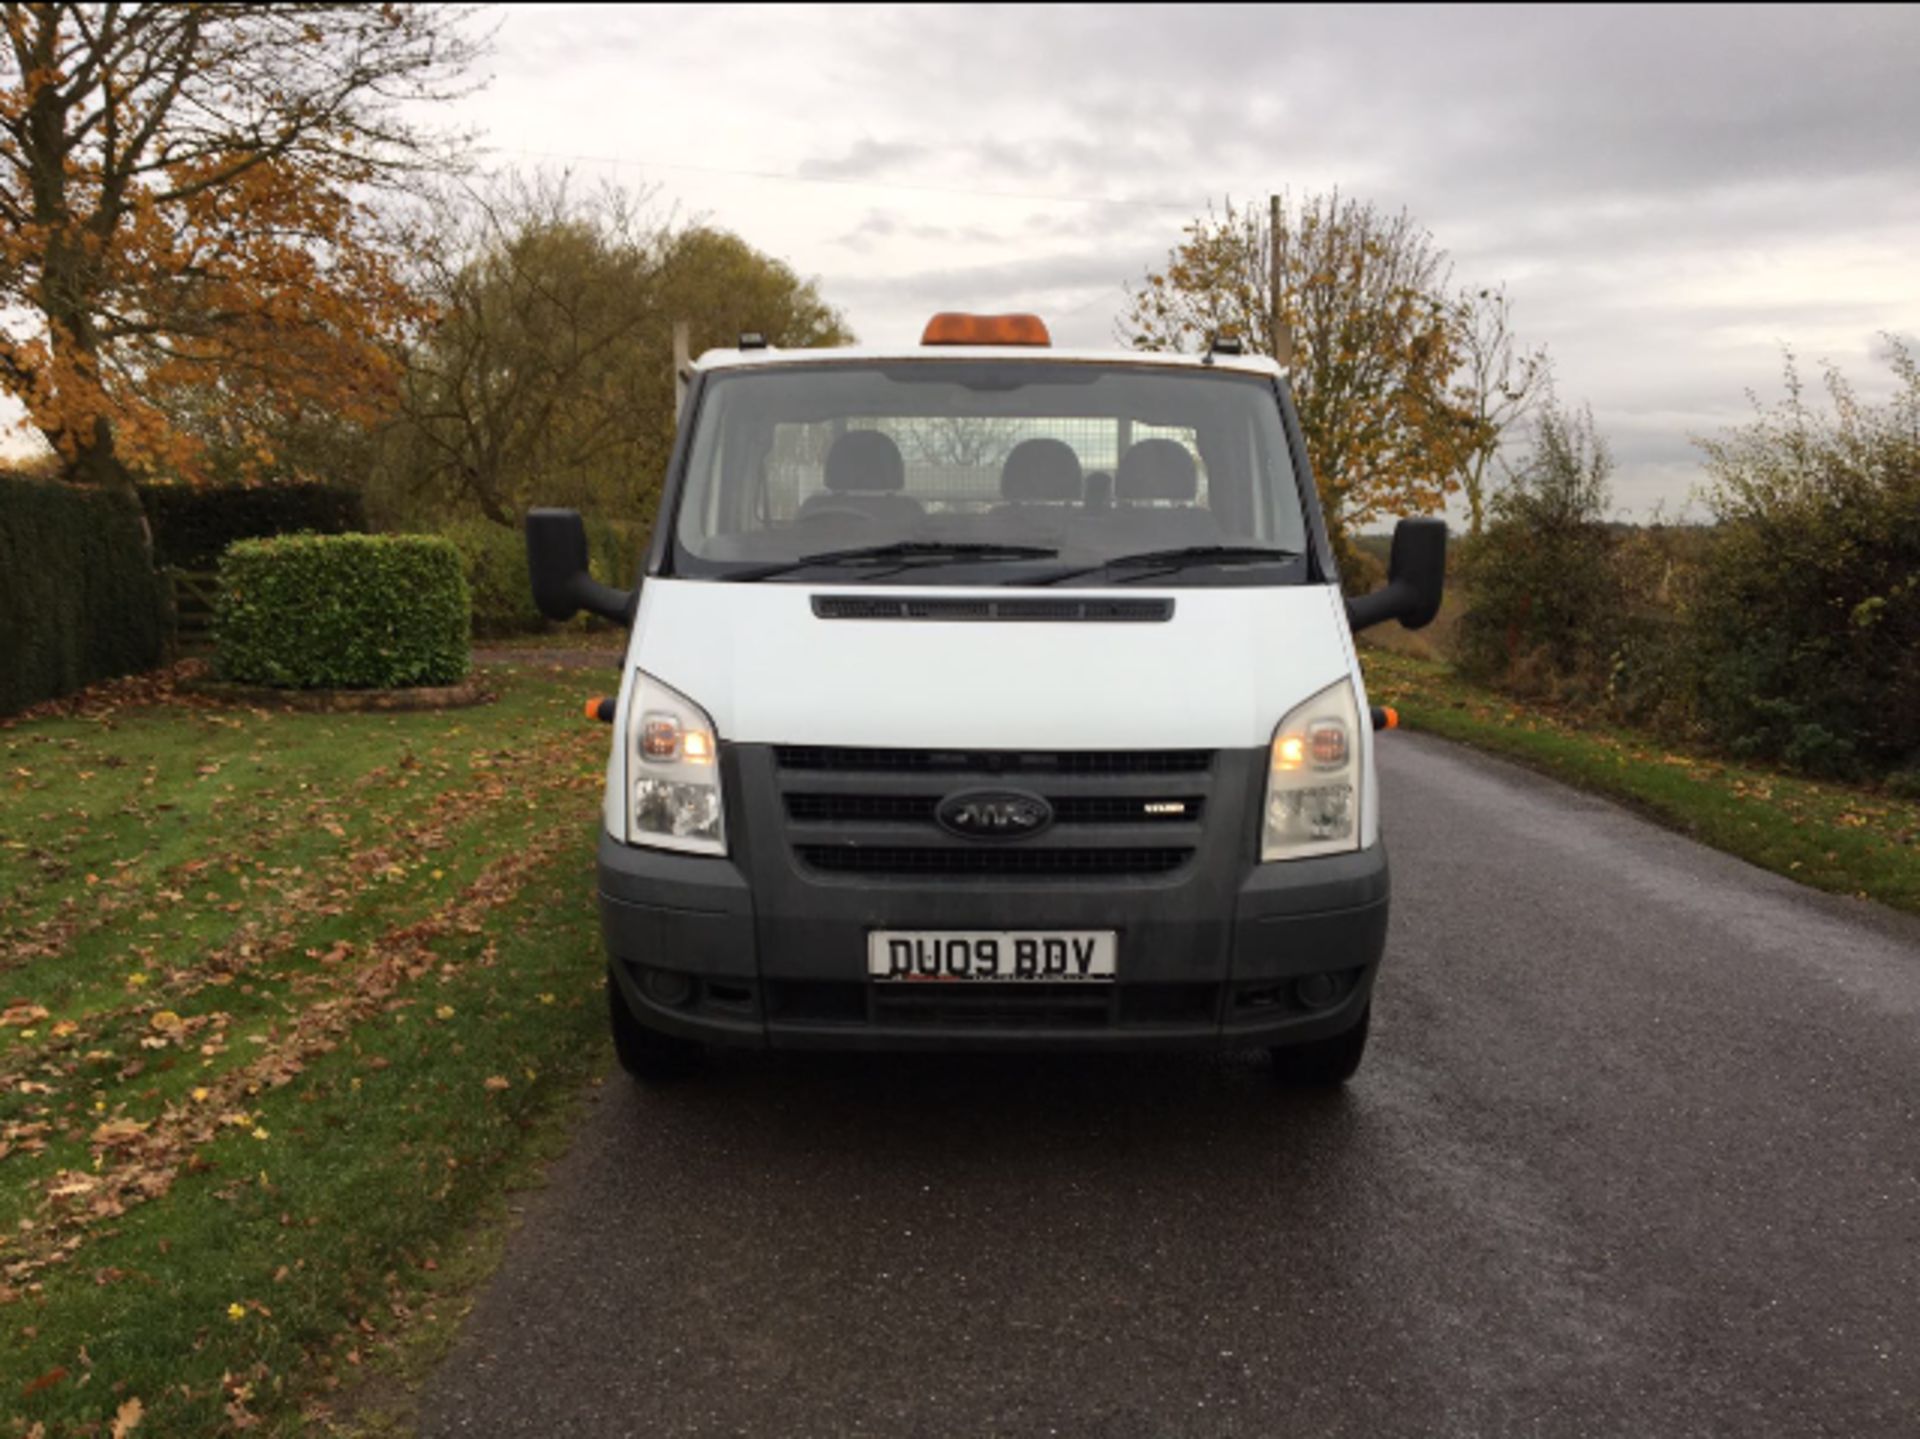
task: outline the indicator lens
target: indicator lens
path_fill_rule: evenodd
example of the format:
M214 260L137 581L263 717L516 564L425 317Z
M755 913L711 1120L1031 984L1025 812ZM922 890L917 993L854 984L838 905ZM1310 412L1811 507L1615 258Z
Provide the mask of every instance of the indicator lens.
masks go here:
M669 762L676 758L680 750L681 726L678 718L670 714L655 712L643 715L640 748L643 758L657 762Z

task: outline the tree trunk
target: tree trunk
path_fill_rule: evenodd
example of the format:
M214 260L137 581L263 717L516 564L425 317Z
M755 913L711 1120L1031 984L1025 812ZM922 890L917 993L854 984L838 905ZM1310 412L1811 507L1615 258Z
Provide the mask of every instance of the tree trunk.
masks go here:
M105 417L99 417L92 423L90 439L80 443L73 459L66 467L65 478L71 482L127 496L140 516L142 535L149 563L153 558L153 532L137 490L134 474L118 454L111 425Z

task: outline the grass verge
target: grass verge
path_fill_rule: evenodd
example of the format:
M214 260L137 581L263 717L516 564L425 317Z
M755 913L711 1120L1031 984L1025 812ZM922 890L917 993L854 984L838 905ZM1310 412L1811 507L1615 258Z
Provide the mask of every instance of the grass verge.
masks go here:
M1542 711L1461 680L1442 664L1369 646L1360 651L1372 702L1399 707L1403 724L1509 757L1568 782L1624 801L1682 833L1762 867L1824 890L1920 913L1920 806L1863 789L1816 781L1668 748L1646 734Z
M606 1060L589 840L605 732L577 718L577 678L499 670L497 704L442 714L309 715L144 702L0 730L0 1417L0 1434L94 1434L136 1417L139 1433L296 1432L325 1417L331 1395L444 1331L489 1251L471 1242L564 1131L560 1119Z

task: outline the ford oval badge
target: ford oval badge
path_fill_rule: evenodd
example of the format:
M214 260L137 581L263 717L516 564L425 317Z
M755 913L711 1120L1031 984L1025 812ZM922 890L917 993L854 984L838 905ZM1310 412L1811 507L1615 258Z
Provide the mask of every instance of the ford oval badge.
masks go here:
M954 793L942 800L936 810L936 819L941 826L953 834L974 839L1018 839L1040 833L1054 821L1053 807L1045 798L1023 790L976 789Z

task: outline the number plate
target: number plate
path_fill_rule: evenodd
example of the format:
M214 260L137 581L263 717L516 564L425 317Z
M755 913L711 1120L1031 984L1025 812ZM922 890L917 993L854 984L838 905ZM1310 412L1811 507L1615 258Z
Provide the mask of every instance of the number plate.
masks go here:
M874 931L869 933L868 968L871 979L883 982L1112 982L1116 974L1117 932L1007 931Z

